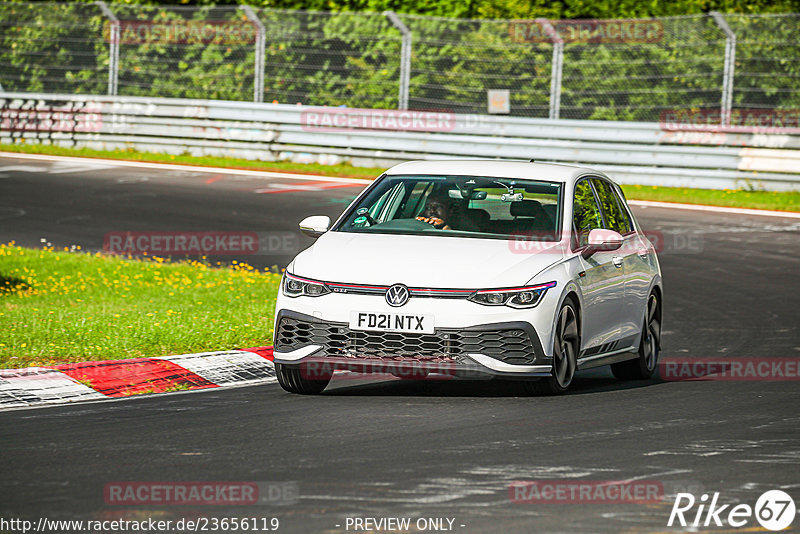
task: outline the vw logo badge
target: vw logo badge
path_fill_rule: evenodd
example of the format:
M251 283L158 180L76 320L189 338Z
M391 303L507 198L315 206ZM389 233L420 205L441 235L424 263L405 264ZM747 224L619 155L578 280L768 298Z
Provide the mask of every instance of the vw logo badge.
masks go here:
M395 284L388 289L385 295L386 302L391 306L396 307L403 306L409 300L409 291L407 287L401 284Z

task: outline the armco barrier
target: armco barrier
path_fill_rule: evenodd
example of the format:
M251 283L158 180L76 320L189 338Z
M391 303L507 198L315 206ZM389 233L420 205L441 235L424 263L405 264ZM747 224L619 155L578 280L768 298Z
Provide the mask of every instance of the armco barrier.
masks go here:
M226 101L16 93L0 93L0 143L31 142L106 149L133 148L137 150L179 154L234 156L248 159L335 162L347 161L359 165L382 166L409 159L496 158L580 163L603 170L622 183L712 188L745 188L775 190L800 190L800 136L794 130L766 129L762 131L670 129L670 124L603 121L552 120L498 116L388 110L360 110Z

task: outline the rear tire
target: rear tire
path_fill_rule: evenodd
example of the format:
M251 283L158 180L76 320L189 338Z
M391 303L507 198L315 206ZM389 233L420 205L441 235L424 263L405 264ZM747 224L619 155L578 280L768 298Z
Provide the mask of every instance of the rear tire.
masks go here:
M559 395L565 393L572 382L577 366L577 356L579 349L579 338L576 308L571 300L566 300L559 311L554 344L553 365L553 372L551 376L534 381L524 382L524 387L529 394L540 395Z
M654 292L649 295L637 358L610 365L612 372L615 377L622 380L645 380L651 378L655 372L660 351L661 327L661 305L657 294Z
M321 393L329 383L332 377L332 373L319 376L319 378L311 379L304 377L302 367L291 367L281 364L275 364L275 370L278 381L282 388L288 392L298 394L313 395Z

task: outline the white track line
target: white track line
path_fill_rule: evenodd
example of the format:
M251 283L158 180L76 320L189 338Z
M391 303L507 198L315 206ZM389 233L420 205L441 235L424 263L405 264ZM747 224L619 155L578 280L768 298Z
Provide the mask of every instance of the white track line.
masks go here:
M42 161L65 162L73 163L77 161L88 162L94 162L105 165L109 164L113 166L166 170L186 170L205 173L254 176L270 178L281 178L297 180L323 180L333 182L369 185L370 180L349 178L333 177L309 174L298 174L277 172L236 169L163 163L154 163L108 159L30 154L24 154L0 152L0 157L6 158L29 159Z
M322 180L331 182L361 184L368 185L369 180L335 177L307 174L298 174L275 172L184 165L178 164L137 162L133 161L75 157L0 152L0 157L46 161L68 162L83 161L116 166L166 170L187 170L205 173L256 176L270 178L281 178L297 180ZM646 207L654 207L671 209L690 210L724 213L800 219L800 212L789 212L691 204L636 200L629 200L628 204Z
M723 213L775 217L800 219L800 213L796 212L775 211L741 208L688 204L665 202L634 200L627 201L631 205L647 207L701 211Z

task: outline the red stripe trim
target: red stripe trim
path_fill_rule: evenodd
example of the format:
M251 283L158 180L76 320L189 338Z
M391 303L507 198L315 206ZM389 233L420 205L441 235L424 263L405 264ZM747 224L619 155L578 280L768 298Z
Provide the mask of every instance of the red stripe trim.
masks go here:
M417 287L408 289L411 294L417 293L444 294L459 294L467 296L473 293L483 294L539 290L552 288L557 284L554 282L531 286L504 288L479 290L471 289L451 289L423 288ZM392 286L372 285L362 285L342 283L327 282L316 280L302 278L287 272L287 277L300 281L321 284L331 287L383 291L387 290Z
M363 289L388 290L390 286L386 286L360 285L339 283L323 282L327 285L333 287L339 287ZM475 290L469 289L441 289L419 288L409 288L409 291L414 292L460 293L471 293Z
M366 289L387 290L390 286L382 286L360 285L349 284L335 283L326 283L326 285L336 287L344 287L353 288Z
M52 367L80 382L109 397L120 397L148 393L158 393L188 389L196 389L213 388L218 386L202 377L168 360L149 358L137 358L139 359L63 364Z
M422 287L414 287L409 289L412 293L415 291L421 291L427 293L473 293L476 291L473 289L430 289Z
M256 347L252 348L242 349L241 350L254 353L270 361L274 360L273 359L273 346L264 346L260 347Z

